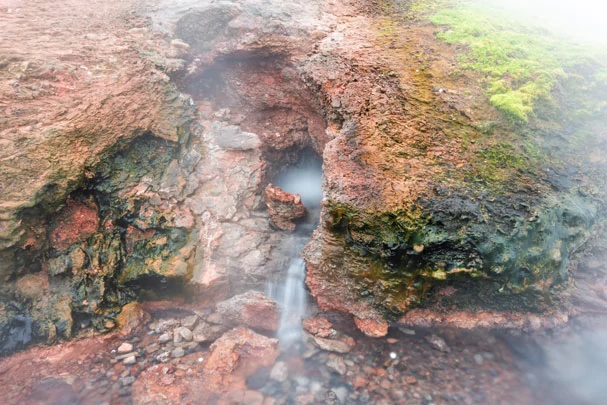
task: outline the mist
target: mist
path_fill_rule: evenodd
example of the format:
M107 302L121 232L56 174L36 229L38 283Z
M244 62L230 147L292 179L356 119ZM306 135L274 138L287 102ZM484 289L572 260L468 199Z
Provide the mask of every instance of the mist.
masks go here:
M512 14L519 19L522 19L544 28L559 36L564 36L576 40L603 46L607 46L607 26L604 21L607 14L607 3L594 0L513 0L508 1L490 0L488 1L479 1L479 4L489 4L493 7Z

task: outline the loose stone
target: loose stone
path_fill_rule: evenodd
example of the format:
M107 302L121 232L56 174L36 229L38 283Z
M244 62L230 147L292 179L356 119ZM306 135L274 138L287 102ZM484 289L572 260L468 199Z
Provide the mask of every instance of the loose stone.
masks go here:
M135 355L130 355L132 356L127 357L123 360L123 364L127 365L131 365L136 363L136 359Z
M180 358L184 356L185 354L185 352L183 348L181 347L176 347L172 352L172 357L175 358Z
M132 351L133 349L133 345L127 342L124 342L118 347L117 352L120 353L128 353Z

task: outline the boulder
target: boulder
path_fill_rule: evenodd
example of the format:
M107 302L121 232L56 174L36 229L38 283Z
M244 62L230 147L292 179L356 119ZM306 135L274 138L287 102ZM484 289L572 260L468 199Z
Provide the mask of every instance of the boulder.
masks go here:
M216 309L220 322L226 325L243 325L255 329L260 329L268 331L275 331L278 329L280 316L278 307L275 301L256 291L251 291L238 295L217 304Z

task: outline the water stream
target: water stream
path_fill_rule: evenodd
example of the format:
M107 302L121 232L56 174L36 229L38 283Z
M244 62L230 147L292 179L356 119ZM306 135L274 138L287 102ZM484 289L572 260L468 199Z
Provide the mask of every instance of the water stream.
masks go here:
M301 194L302 202L308 211L307 216L297 224L297 229L292 235L287 235L291 260L284 276L281 280L270 282L267 288L268 295L277 301L282 310L279 329L277 336L282 346L287 347L301 341L302 337L301 319L305 317L308 304L308 295L305 285L305 263L301 257L301 253L311 234L318 223L320 212L320 202L322 198L322 161L313 151L305 151L298 163L285 169L272 182L286 192Z

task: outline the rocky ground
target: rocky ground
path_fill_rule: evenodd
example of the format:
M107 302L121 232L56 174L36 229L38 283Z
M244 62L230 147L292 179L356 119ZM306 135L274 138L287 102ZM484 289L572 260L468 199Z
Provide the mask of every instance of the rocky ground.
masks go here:
M456 70L459 49L436 39L437 26L411 16L410 2L338 1L212 1L176 0L88 1L8 0L0 9L0 132L0 352L11 355L0 360L1 402L9 404L116 404L179 403L264 404L597 403L605 394L581 375L559 373L566 361L555 356L579 337L581 345L601 339L583 334L600 326L607 308L604 227L605 126L593 122L593 143L573 148L565 125L548 120L531 121L527 137L560 158L558 165L528 160L516 167L502 153L515 128L489 103L475 73ZM288 234L306 211L299 196L270 185L275 175L298 159L307 150L322 156L324 175L321 223L306 248L307 284L315 301L304 324L304 341L285 349L275 338L281 308L258 292L284 272L293 256Z

